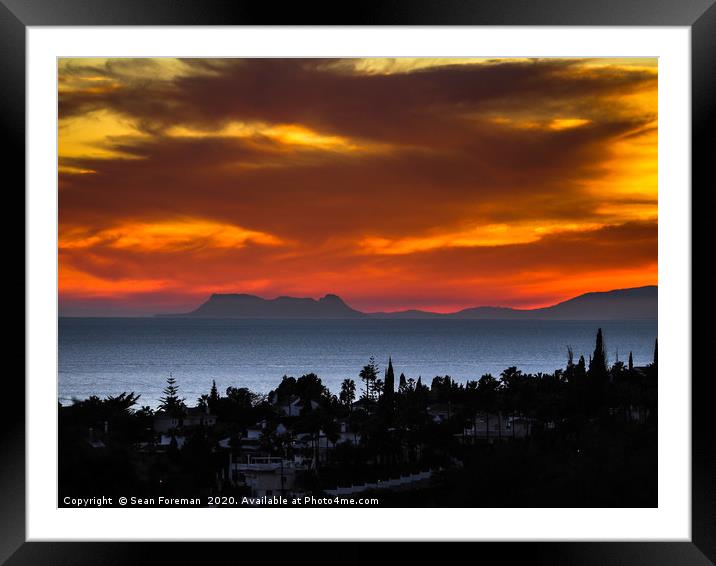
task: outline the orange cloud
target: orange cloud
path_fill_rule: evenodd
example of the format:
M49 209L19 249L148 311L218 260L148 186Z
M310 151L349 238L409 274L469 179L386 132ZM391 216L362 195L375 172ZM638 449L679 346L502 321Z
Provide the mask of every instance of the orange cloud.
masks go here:
M198 219L184 219L145 223L134 223L106 229L90 234L76 230L67 231L60 236L59 249L90 248L98 246L107 246L112 248L132 250L138 252L176 252L200 248L239 248L251 243L266 245L277 245L282 243L280 239L267 233L245 229L237 226Z
M426 308L447 311L476 305L539 306L588 291L657 283L657 65L655 59L405 59L62 59L59 64L59 283L61 312L151 312L189 308L213 292L251 292L265 296L338 294L363 311Z
M170 289L173 285L171 281L160 279L141 279L123 278L112 280L94 276L65 264L60 266L58 282L63 296L88 298L101 297L125 297L131 295L142 294Z
M577 223L566 221L548 224L545 223L491 224L461 231L420 237L407 237L394 240L377 237L366 238L359 243L364 253L383 254L406 254L448 247L489 247L531 243L547 235L565 232L579 232L598 229L605 225L597 223Z

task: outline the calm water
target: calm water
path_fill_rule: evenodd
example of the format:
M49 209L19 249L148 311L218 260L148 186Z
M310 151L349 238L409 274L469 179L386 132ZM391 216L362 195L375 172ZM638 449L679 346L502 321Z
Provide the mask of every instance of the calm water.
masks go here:
M59 398L65 405L73 398L85 398L92 394L105 396L132 390L143 395L139 403L155 406L170 372L177 378L183 396L193 405L198 396L209 391L213 378L222 392L230 385L265 393L277 386L283 374L298 376L310 372L316 372L335 394L344 377L354 378L371 355L375 356L382 370L387 364L388 356L392 356L396 372L430 383L434 376L447 374L460 381L475 379L488 372L496 376L506 367L515 365L525 372L551 372L566 364L566 345L572 345L576 358L583 353L586 360L593 347L597 327L603 328L610 361L614 360L617 347L621 361L627 359L629 351L633 351L635 366L650 363L657 330L657 321L594 321L382 320L208 320L145 318L64 318L59 320Z

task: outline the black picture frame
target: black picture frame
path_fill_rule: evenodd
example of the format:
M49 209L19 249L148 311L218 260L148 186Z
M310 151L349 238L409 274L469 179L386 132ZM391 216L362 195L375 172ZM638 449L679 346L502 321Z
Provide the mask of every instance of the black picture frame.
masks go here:
M6 147L1 153L5 197L18 196L25 180L25 39L27 26L110 25L516 25L619 26L687 26L691 28L692 100L692 209L695 214L709 214L704 199L712 185L711 176L712 148L716 146L714 102L716 98L716 7L713 0L395 0L355 4L285 3L207 0L0 0L0 124ZM716 445L711 415L713 377L708 370L708 356L715 346L713 332L696 330L709 324L710 308L693 309L692 353L692 537L690 542L587 542L480 543L469 551L481 560L535 564L716 564ZM5 398L0 436L0 561L13 566L25 564L117 564L155 562L184 563L247 557L252 549L237 549L234 543L221 543L209 550L206 544L25 542L25 389L23 380L8 372L3 383ZM316 557L362 562L381 552L374 543L351 543L351 548L314 551ZM307 552L288 545L271 544L270 559L276 562ZM694 247L708 241L710 233L693 217L692 236ZM709 261L693 262L692 282L708 278ZM430 558L423 544L399 552ZM708 298L694 286L691 304L700 304ZM17 269L12 278L16 287L27 283ZM444 550L431 548L437 559L446 560ZM10 239L7 247L20 248ZM20 337L15 326L11 334Z

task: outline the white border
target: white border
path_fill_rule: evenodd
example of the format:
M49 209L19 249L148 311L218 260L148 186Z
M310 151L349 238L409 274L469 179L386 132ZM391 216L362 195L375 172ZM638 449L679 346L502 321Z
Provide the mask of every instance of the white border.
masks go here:
M154 27L27 28L27 386L27 540L166 540L311 539L590 540L690 540L690 445L690 314L691 310L690 173L690 28L542 28L534 27L334 28ZM660 361L659 422L659 507L655 509L67 509L56 508L56 418L57 334L56 69L58 56L597 56L659 56L659 316Z

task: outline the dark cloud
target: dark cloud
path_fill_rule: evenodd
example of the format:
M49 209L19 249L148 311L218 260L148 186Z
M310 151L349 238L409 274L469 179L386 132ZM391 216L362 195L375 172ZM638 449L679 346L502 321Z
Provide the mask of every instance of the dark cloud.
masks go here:
M526 135L504 128L476 133L470 144L457 150L428 152L418 149L348 155L308 150L282 150L268 140L200 139L155 139L130 145L118 143L115 149L141 157L137 159L64 159L60 163L97 172L91 175L61 174L61 222L83 222L104 216L113 219L187 214L213 218L290 237L331 237L341 234L379 231L387 235L453 223L466 218L474 222L502 222L528 218L577 218L583 222L596 213L593 198L582 193L581 181L601 175L600 157L608 140L631 127L629 123L582 127L574 130L537 132Z
M579 60L547 60L497 63L488 65L452 65L389 75L336 72L338 61L315 59L234 59L221 62L198 60L188 64L210 70L212 75L180 76L171 81L151 80L144 75L126 80L120 88L61 92L59 99L60 117L65 118L99 109L113 109L152 132L178 123L213 128L232 120L252 120L276 123L301 123L323 131L356 137L411 144L453 143L470 134L471 128L461 119L467 114L483 111L545 112L545 108L596 114L603 107L605 98L655 85L656 75L640 70L602 69L576 70ZM98 70L111 78L122 78L114 69L120 64L109 62ZM148 65L145 60L124 60L123 66Z

